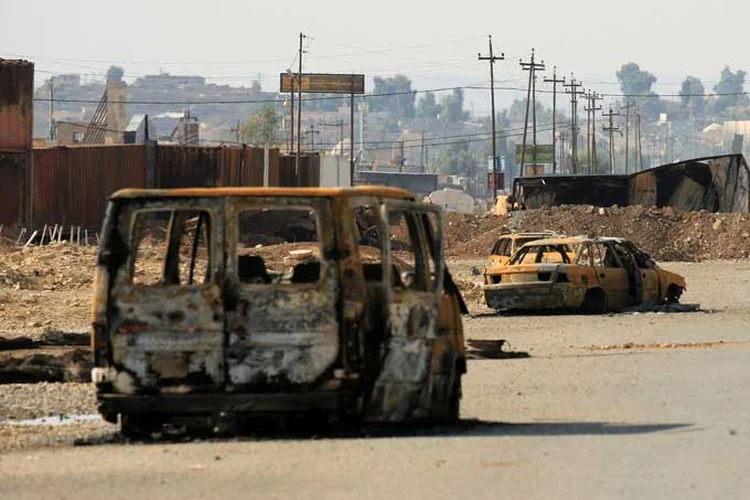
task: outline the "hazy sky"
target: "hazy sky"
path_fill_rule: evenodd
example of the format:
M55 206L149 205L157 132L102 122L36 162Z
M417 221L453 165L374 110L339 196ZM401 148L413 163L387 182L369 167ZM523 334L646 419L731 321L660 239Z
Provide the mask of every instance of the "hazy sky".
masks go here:
M631 0L627 2L526 0L517 2L465 0L459 2L359 1L324 1L133 0L117 3L105 0L0 0L0 57L24 56L35 61L37 86L52 72L72 72L101 75L112 62L123 66L128 77L157 72L205 74L217 82L246 85L262 73L264 89L273 90L278 87L278 74L295 62L299 31L307 33L303 72L361 72L369 76L405 73L419 89L489 83L488 66L477 61L477 52L487 53L487 35L492 33L497 52L505 52L508 61L497 63L495 77L500 85L522 87L526 82L518 64L519 57L527 58L532 47L546 63L568 77L571 71L589 87L605 92L617 92L615 72L623 62L634 61L658 77L657 90L676 93L681 79L688 75L699 76L710 90L724 66L750 70L746 33L750 24L750 2L735 0L700 2L693 0ZM469 95L479 114L486 111L487 100L476 92ZM501 104L523 94L502 89L497 94Z

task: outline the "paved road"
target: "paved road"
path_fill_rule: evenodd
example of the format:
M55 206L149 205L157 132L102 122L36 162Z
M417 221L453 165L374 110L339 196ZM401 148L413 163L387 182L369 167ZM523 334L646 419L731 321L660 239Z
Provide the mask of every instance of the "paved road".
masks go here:
M747 498L750 494L750 373L747 360L750 354L750 262L672 265L688 276L689 288L683 300L722 310L714 313L654 314L599 316L508 317L484 316L466 319L468 338L508 338L513 350L529 351L531 359L471 361L465 385L461 427L428 432L380 430L369 436L347 434L315 439L272 438L166 444L104 445L26 450L0 455L0 498L227 498L244 497L387 498Z

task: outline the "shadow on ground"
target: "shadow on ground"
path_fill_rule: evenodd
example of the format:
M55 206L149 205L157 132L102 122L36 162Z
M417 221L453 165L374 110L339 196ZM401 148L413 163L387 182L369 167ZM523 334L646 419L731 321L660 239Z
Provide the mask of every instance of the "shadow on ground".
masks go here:
M216 436L180 434L168 434L154 435L152 439L134 441L128 440L117 434L88 439L79 439L73 443L78 446L83 446L125 443L155 444L191 442L198 440L216 442L227 440L242 442L285 440L347 439L422 438L464 437L563 436L639 435L678 430L689 430L693 424L680 423L636 424L601 422L545 422L523 423L496 422L471 419L465 419L454 425L424 426L393 424L367 425L339 424L328 426L317 426L301 425L297 427L284 427L272 426L259 431L247 431L236 435Z

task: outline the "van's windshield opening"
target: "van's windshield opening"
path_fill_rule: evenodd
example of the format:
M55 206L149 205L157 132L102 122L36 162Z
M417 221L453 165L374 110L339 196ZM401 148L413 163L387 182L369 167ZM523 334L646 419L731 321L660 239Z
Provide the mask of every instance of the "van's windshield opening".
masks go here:
M267 207L240 211L238 222L237 276L241 284L297 284L318 282L321 275L321 250L318 217L314 209L310 207Z

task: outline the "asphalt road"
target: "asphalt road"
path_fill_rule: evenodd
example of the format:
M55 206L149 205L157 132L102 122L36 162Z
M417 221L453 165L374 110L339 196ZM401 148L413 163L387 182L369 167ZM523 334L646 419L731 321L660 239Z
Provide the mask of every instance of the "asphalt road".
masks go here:
M145 444L100 444L26 449L0 455L0 498L363 498L747 498L750 494L750 372L747 361L750 353L750 262L683 264L669 266L688 277L688 290L682 302L698 302L711 312L657 314L650 313L587 317L574 315L509 317L482 315L465 319L467 338L508 339L512 350L530 352L530 359L472 360L464 384L461 426L423 431L412 429L373 429L365 433L345 432L317 438L274 437Z

